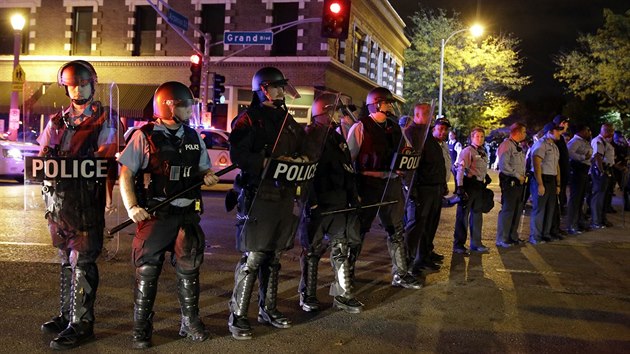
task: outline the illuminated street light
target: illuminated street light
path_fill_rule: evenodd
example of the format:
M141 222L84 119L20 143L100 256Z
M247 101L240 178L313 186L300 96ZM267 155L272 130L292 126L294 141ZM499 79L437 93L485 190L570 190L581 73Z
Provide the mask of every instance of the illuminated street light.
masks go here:
M469 31L473 37L478 37L482 35L484 31L483 27L479 24L475 24L469 28L466 28L452 32L446 39L441 39L441 48L440 71L439 93L438 108L438 113L437 118L443 118L442 112L443 90L444 63L444 58L445 46L448 41L455 35L462 32Z
M24 27L26 19L20 14L16 14L11 17L11 23L14 30L14 48L13 55L14 53L13 67L14 73L19 64L19 57L21 49L22 35L22 31ZM18 112L18 116L17 120L19 125L19 111L17 111L19 108L19 91L12 89L10 100L10 112ZM10 134L9 137L11 140L17 140L17 129L11 129L11 116L10 114L9 125L9 130Z

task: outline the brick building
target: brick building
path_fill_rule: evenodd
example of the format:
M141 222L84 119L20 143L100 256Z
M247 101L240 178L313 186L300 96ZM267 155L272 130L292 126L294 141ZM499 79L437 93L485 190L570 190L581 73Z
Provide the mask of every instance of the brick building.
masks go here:
M37 127L44 117L69 103L62 89L56 85L56 72L62 63L75 59L89 60L98 71L100 99L104 101L111 84L117 83L120 116L137 120L150 114L150 102L153 91L162 82L176 80L188 84L190 75L190 55L195 52L145 0L3 0L0 5L0 114L4 119L8 113L13 57L13 33L8 20L13 12L21 12L27 20L23 31L20 64L26 74L26 81L20 104L26 124ZM362 104L368 90L378 85L387 87L401 99L404 67L403 52L410 44L403 33L404 23L387 0L353 0L348 40L321 39L319 22L301 24L274 35L273 45L252 46L246 49L240 45L214 45L210 48L211 62L210 71L226 76L225 104L215 111L211 123L217 128L229 129L229 122L251 99L251 77L262 66L277 66L299 91L302 97L288 105L299 122L307 123L312 99L322 90L341 91L351 96L356 104ZM260 31L282 23L304 19L321 17L324 0L170 0L170 6L212 37L211 43L222 41L224 31ZM203 51L203 40L190 28L185 34ZM159 0L149 0L161 9L166 10Z

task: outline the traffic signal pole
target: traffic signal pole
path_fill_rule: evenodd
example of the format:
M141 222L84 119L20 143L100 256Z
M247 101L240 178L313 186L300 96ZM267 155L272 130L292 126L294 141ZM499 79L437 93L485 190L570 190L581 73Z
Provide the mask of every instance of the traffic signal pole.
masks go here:
M211 38L210 34L202 32L198 26L189 23L186 18L185 27L190 28L204 38L204 51L202 54L193 40L187 36L184 29L172 23L164 12L160 10L158 4L160 4L169 11L175 11L163 0L146 0L149 4L171 27L194 51L202 57L202 64L200 81L201 81L200 90L201 112L202 116L206 113L207 109L208 95L208 75L210 64L210 47L215 44L210 43Z
M208 33L202 32L198 26L189 23L188 19L180 14L176 13L164 0L146 0L149 4L194 51L202 57L201 86L200 90L201 110L202 114L207 113L208 94L209 88L210 54L210 47L216 45L222 45L223 41L210 43L211 37ZM317 22L323 22L320 16L315 18L309 18L293 21L271 27L262 31L272 31L275 35L289 28L303 24ZM339 2L341 6L339 9L342 13L340 18L344 18L343 23L336 24L346 28L339 35L326 37L331 38L345 38L347 31L347 25L350 9L350 0L344 0ZM201 53L192 39L187 36L185 32L190 28L204 38L204 53ZM214 65L226 60L253 46L247 45L216 61ZM158 4L164 7L169 11L169 15L174 12L174 16L167 16L164 12L160 10ZM330 6L330 1L326 0L326 5L325 9ZM327 17L327 13L324 9L323 19ZM213 93L213 102L215 97ZM178 21L171 21L173 19Z

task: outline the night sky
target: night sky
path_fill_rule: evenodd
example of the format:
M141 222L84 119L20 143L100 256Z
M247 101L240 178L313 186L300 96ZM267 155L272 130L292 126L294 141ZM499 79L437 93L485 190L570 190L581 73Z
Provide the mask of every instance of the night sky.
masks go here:
M520 51L524 61L523 73L532 77L533 83L526 87L518 94L518 98L532 101L544 96L563 94L562 86L552 77L555 67L552 61L552 56L562 50L569 51L576 47L576 39L580 33L594 33L603 23L603 8L609 8L615 13L622 13L630 9L630 3L626 0L421 0L389 0L399 14L412 14L421 7L430 8L442 8L452 15L453 10L460 13L460 18L466 24L473 23L477 20L485 25L487 31L493 33L510 33L521 40ZM405 16L401 16L406 23L411 24Z

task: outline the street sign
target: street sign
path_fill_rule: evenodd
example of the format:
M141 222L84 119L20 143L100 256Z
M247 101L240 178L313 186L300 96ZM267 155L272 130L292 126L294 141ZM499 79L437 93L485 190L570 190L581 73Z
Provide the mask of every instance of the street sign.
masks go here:
M12 83L15 84L23 84L25 81L25 73L19 64L14 68L12 76Z
M184 31L188 31L188 18L185 16L177 12L172 9L168 9L170 10L167 13L168 22L174 26L178 27Z
M273 44L273 32L254 32L232 31L224 31L224 44L256 45L269 45Z

